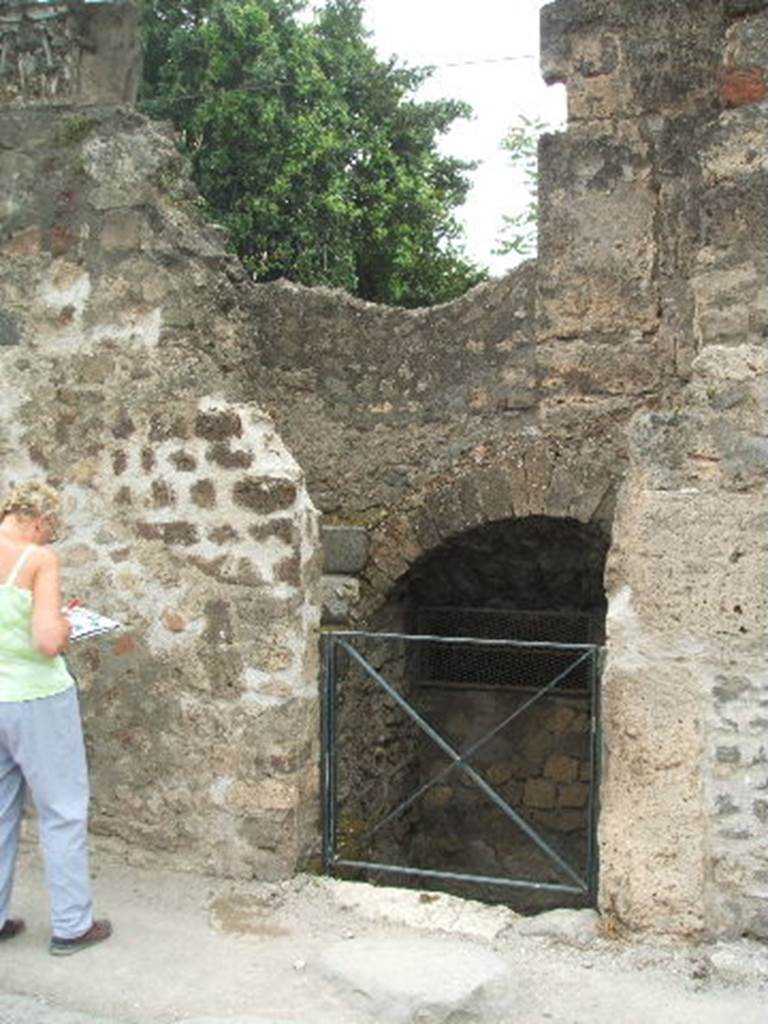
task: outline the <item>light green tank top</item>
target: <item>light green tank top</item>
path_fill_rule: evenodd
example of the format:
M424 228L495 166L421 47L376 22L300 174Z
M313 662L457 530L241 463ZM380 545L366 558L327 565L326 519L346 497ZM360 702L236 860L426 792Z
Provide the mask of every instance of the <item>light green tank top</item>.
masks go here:
M19 570L34 546L25 549L12 570L5 584L0 585L0 703L31 700L51 696L65 690L75 683L62 656L48 657L37 650L32 639L32 619L33 601L31 592L15 586L15 581Z

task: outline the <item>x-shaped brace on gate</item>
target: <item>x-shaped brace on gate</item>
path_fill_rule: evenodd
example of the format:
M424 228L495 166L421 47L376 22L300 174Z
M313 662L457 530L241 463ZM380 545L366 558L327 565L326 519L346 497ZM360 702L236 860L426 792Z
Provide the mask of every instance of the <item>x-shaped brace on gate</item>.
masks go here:
M452 761L448 766L418 789L369 831L365 838L369 838L387 823L402 813L430 788L457 768L470 778L474 783L508 819L512 821L579 890L585 893L589 892L589 885L536 831L509 803L470 766L469 761L478 751L531 705L556 686L586 659L593 655L593 648L588 648L569 666L517 708L499 724L461 754L437 732L349 642L340 638L335 640L394 701L406 714Z

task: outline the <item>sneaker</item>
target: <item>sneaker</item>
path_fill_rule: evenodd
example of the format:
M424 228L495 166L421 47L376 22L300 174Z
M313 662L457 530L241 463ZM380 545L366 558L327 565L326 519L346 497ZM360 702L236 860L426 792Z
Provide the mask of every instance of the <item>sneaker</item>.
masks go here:
M108 939L112 933L112 927L109 920L104 919L95 921L91 927L79 937L69 939L53 936L50 941L49 949L50 955L61 956L71 955Z
M20 933L25 929L25 922L19 918L14 919L8 918L0 930L0 941L11 939Z

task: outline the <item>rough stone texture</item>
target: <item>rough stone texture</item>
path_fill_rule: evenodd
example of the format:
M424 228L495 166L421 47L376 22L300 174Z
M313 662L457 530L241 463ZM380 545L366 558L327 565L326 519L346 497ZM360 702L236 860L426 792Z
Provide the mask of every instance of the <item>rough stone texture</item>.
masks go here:
M296 312L300 290L277 284L260 291L258 345L268 372L269 401L307 472L312 494L337 519L366 522L372 541L358 615L389 628L403 627L402 595L422 557L478 526L534 516L574 519L610 530L608 661L604 682L605 771L601 788L601 905L631 926L685 932L765 935L765 851L761 843L763 691L765 546L766 416L765 340L768 332L768 274L766 102L760 86L768 63L768 14L763 3L725 6L714 0L562 0L543 9L543 69L548 81L565 81L569 93L570 129L541 142L539 261L444 308L412 312L380 310L324 293L309 295ZM503 380L513 356L515 375L524 370L526 405L488 402L489 382ZM308 413L301 424L279 419L292 388L308 388ZM732 716L718 708L715 693L735 693ZM535 779L536 799L554 800ZM615 491L623 479L619 509L613 522ZM410 743L406 735L392 757L401 758ZM524 313L513 323L506 312L514 305ZM569 789L562 798L577 804L581 793ZM737 98L729 91L736 80L746 83Z
M193 193L170 134L129 111L95 107L65 110L42 106L0 110L3 229L0 244L4 398L0 421L2 485L40 474L63 486L68 532L61 545L67 591L127 624L120 638L84 644L71 653L81 683L93 779L93 828L155 858L224 874L269 877L290 874L316 840L318 741L315 636L319 607L319 540L316 516L300 471L265 412L246 396L233 373L234 338L243 328L243 274L194 214Z
M620 497L609 564L608 662L604 680L605 777L601 791L601 906L634 925L682 932L766 935L765 844L759 797L766 783L763 715L768 617L766 610L765 484L768 468L765 443L768 244L763 213L767 196L764 154L767 149L765 106L748 103L719 113L703 109L687 130L698 140L696 165L685 188L698 181L699 200L683 199L697 231L676 235L673 265L686 268L690 291L689 383L672 409L636 416L629 432L629 469ZM768 19L764 10L725 27L717 25L717 5L696 5L697 33L709 24L716 62L710 63L712 83L724 80L717 67L765 64L768 47ZM659 157L663 197L671 161ZM664 291L681 294L672 278Z
M360 582L356 577L339 575L323 575L321 587L322 597L322 625L338 625L349 624L354 616L354 611L358 605L360 592Z
M367 560L368 550L368 540L366 530L360 527L339 527L325 526L321 531L324 560L324 572L331 574L358 574L364 569Z
M116 96L86 82L85 55L66 41L70 16L38 4L58 40L50 70L22 81L12 61L2 79L0 350L6 384L0 443L4 482L42 472L65 483L75 527L66 562L84 597L138 624L115 644L81 651L94 756L97 826L151 849L208 863L214 871L285 871L313 824L316 707L312 631L318 617L316 527L304 486L335 528L365 528L370 544L356 589L345 582L335 616L400 630L419 566L478 528L515 544L519 523L572 521L610 542L600 830L600 904L628 926L684 933L768 935L765 766L766 356L768 329L767 110L768 6L756 0L559 0L542 9L544 76L568 85L570 128L541 142L540 259L445 306L413 311L380 308L334 293L277 282L255 288L194 215L194 191L166 130L110 105ZM530 795L578 815L586 781L583 756L542 747ZM39 62L41 31L3 13L4 38ZM493 596L512 605L565 574L537 561L543 583ZM396 763L413 764L415 738L387 731ZM127 97L128 66L118 66L116 93ZM403 789L390 775L381 789L396 802ZM106 10L78 11L97 27Z
M323 953L315 967L324 977L356 1000L362 1012L395 1024L410 1024L419 1021L442 1024L464 1013L472 1020L482 1019L482 1004L490 988L505 977L508 968L500 956L489 951L460 944L439 943L425 938L406 939L365 939L336 943Z
M33 0L12 0L0 8L0 47L3 57L0 67L0 103L86 104L131 103L135 100L141 75L141 49L137 35L137 13L133 0L106 0L102 3L75 3L37 2Z
M492 907L476 901L460 899L444 893L426 895L415 891L388 886L375 886L333 880L329 891L335 905L370 920L376 920L426 931L466 936L477 939L493 940L499 937L504 931L517 925L521 919L510 908L498 906Z
M599 916L594 910L588 909L577 910L557 909L529 918L524 918L517 921L514 926L515 931L523 935L537 936L550 939L568 945L586 947L593 944L598 934Z

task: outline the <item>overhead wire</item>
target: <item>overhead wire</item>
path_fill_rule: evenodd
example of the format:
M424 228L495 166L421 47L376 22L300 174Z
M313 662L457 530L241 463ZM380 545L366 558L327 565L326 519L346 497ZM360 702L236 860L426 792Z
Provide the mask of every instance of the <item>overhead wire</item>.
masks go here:
M526 60L538 60L538 54L519 54L492 58L483 58L450 62L431 62L427 61L413 65L413 67L434 70L442 68L454 68L495 64ZM183 100L204 99L211 93L190 93L177 95L167 98L173 101ZM259 92L263 90L243 85L224 91L243 92ZM169 101L164 98L155 97L143 101L143 103L164 103Z

